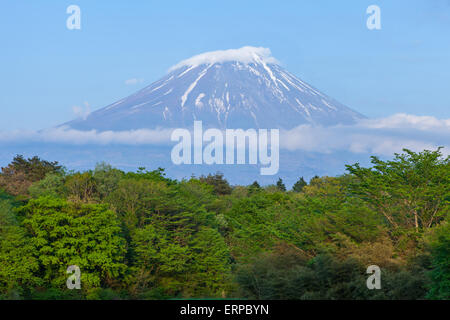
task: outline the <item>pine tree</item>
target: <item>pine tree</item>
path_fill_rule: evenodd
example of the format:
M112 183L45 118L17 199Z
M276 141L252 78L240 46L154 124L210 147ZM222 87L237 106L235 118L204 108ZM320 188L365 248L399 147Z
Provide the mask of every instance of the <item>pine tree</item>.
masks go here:
M295 192L301 192L303 189L307 184L307 183L302 176L294 185L292 189Z
M252 185L250 187L254 188L255 189L260 189L261 188L259 183L256 181L254 181Z
M282 191L286 191L286 187L281 178L278 179L280 180L278 180L276 185L279 190Z
M217 195L228 195L232 193L232 188L227 180L225 179L223 174L218 172L219 173L217 173L213 175L210 174L207 176L202 175L199 179L200 181L210 185L213 186L214 192Z

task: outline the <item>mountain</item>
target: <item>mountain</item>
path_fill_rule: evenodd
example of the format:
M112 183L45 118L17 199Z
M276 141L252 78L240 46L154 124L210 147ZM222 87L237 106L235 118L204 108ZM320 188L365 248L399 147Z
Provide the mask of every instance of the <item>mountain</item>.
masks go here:
M83 119L77 119L63 125L78 130L118 131L148 128L178 128L191 127L194 120L202 120L206 127L225 128L279 128L289 129L305 123L320 125L350 124L364 116L350 109L301 80L281 67L277 60L272 57L268 48L244 47L240 49L204 53L183 61L171 68L166 76L132 95L94 112Z

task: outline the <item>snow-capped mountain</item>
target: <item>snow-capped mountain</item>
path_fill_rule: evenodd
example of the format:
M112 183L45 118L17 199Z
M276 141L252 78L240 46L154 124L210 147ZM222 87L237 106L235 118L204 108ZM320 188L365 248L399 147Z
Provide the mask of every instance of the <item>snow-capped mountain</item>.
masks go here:
M240 49L204 53L181 62L171 68L166 76L132 95L94 112L83 119L78 119L65 124L73 129L84 130L126 130L148 128L175 128L192 126L194 120L202 120L205 127L228 128L280 128L289 129L305 123L324 125L332 125L340 123L350 124L363 116L324 94L287 71L271 56L270 50L265 48L244 47Z

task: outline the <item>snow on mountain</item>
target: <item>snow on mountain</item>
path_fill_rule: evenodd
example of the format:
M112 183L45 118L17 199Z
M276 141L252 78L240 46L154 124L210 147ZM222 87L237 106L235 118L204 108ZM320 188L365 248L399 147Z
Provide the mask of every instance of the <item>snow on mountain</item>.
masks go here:
M326 126L340 123L347 124L352 123L363 116L329 97L282 68L267 48L243 47L244 48L204 53L183 61L170 68L166 76L132 95L94 112L83 119L78 119L65 124L73 129L84 130L127 130L147 128L175 128L192 126L194 120L202 120L205 127L228 128L281 128L288 129L307 123Z
M185 67L189 67L198 66L204 64L211 64L227 62L240 62L244 64L257 63L259 59L265 63L280 64L275 58L271 56L271 53L270 49L261 47L254 47L246 46L239 49L220 50L218 51L209 52L197 55L190 58L182 61L177 64L169 69L169 71L173 71L180 68Z

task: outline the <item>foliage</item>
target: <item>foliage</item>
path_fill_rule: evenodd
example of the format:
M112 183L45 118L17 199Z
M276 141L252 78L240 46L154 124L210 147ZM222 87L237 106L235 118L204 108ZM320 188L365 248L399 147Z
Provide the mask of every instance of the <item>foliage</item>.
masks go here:
M214 194L219 195L227 195L231 194L232 190L232 189L228 182L224 177L222 173L216 173L215 175L201 176L199 179L200 181L209 185L213 186L213 190Z
M315 300L319 299L323 300L376 299L396 300L409 299L423 299L427 291L427 279L425 275L425 270L417 268L413 270L406 268L395 272L389 269L382 269L382 290L368 290L366 286L366 279L365 266L352 258L348 258L341 260L328 254L322 254L310 259L298 252L287 247L278 247L276 251L256 257L251 263L240 266L237 273L237 280L240 285L241 290L240 294L245 297L251 299Z
M432 299L443 299L447 300L450 299L450 229L450 225L447 221L435 229L431 237L431 245L433 269L431 273L432 281L432 285L428 297Z
M357 177L357 181L351 185L352 192L361 197L374 210L383 215L393 228L414 228L416 232L431 227L442 219L444 214L448 213L450 208L450 157L444 159L440 150L417 153L404 149L405 154L396 154L394 160L383 161L376 157L372 157L373 168L362 168L357 164L347 167L350 173Z
M295 192L301 192L306 185L307 187L307 182L305 181L303 177L301 177L293 186L292 190Z
M95 183L97 187L98 196L99 200L103 200L107 198L115 190L117 185L122 178L125 174L121 171L112 167L112 166L103 162L98 164L93 172L92 176Z
M49 173L61 173L63 170L61 166L56 162L49 162L36 157L25 159L22 155L17 155L7 167L3 167L0 176L0 188L4 188L9 194L16 196L20 196L24 198L28 197L28 188L34 183L44 178Z
M29 193L32 198L37 198L41 197L50 196L55 198L64 197L67 193L67 189L65 186L65 178L62 174L58 173L48 173L43 179L38 181L31 185L29 189Z
M26 230L20 224L13 211L13 205L10 201L2 199L0 203L0 295L6 298L19 298L25 295L28 289L34 286L40 285L43 281L35 274L39 268L38 260L32 255L33 251L33 247L26 236Z
M201 227L195 234L186 234L182 232L182 236L175 236L170 233L165 226L156 224L148 224L145 228L136 230L133 239L136 246L135 283L135 295L137 290L145 292L154 287L160 288L170 296L197 297L219 296L226 293L229 283L231 272L228 249L223 239L216 230L206 227Z
M281 191L286 191L286 187L281 178L279 178L276 184L277 188Z
M97 194L97 187L96 182L91 172L86 172L82 173L76 173L66 178L65 186L68 191L68 198L74 201L79 201L87 203L94 202Z
M372 157L372 168L364 168L357 164L348 166L348 174L336 177L313 177L308 184L302 176L288 193L281 177L276 184L262 187L256 182L248 186L231 186L221 173L180 181L169 179L162 168L151 171L141 168L135 172L124 172L101 162L94 169L83 172L67 172L55 162L47 162L36 157L28 159L18 156L0 173L0 230L0 299L107 299L237 298L271 299L450 299L450 290L449 169L449 158L444 158L440 150L416 153L406 150L388 161ZM368 265L377 265L382 269L381 290L369 290L366 286ZM68 265L78 265L81 270L81 290L69 290L66 286Z
M66 268L71 265L78 265L82 271L81 279L86 290L107 285L114 286L119 278L124 276L126 268L124 262L125 242L121 235L121 231L117 217L103 205L91 205L68 202L64 200L45 197L32 200L25 206L18 209L19 214L25 217L23 224L30 238L29 241L32 247L32 255L39 263L39 276L46 284L56 288L64 288L67 279Z

